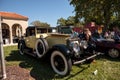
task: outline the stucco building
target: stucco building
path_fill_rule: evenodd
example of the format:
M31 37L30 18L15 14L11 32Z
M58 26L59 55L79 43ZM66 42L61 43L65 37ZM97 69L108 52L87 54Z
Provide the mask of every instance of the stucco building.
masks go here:
M18 14L10 12L0 12L1 21L2 33L3 40L4 44L12 44L17 42L18 38L22 36L23 34L24 36L25 30L28 26L28 17Z

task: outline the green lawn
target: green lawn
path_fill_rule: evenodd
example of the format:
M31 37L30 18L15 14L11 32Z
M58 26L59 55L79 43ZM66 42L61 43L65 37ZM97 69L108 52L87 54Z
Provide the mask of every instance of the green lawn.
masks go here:
M120 80L120 59L112 59L108 57L103 56L99 56L96 58L96 62L95 63L91 63L90 66L90 68L88 64L77 65L73 65L72 67L72 71L71 71L70 75L66 76L67 77L62 77L54 73L54 72L51 68L51 67L48 61L43 59L37 59L28 55L20 55L18 51L17 46L12 46L10 47L4 47L5 58L6 62L6 66L18 65L19 66L26 69L30 70L30 73L33 78L37 80ZM98 70L97 76L92 73L96 70Z

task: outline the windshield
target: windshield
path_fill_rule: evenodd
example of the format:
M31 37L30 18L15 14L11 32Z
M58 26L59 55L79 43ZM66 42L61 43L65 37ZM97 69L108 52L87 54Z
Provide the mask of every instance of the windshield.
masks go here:
M52 29L44 28L37 28L37 32L38 34L41 33L51 33L52 31Z

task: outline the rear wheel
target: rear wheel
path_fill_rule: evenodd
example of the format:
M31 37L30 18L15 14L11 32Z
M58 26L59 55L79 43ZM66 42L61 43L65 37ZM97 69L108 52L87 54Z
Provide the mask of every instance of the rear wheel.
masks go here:
M19 45L19 52L22 56L24 54L25 44L21 43Z
M63 55L64 54L59 51L53 51L53 53L51 55L50 59L51 65L54 71L58 74L64 76L70 73L70 71L72 67L72 62L70 58L68 59Z
M118 58L119 56L119 51L116 49L111 49L108 51L108 55L113 58Z

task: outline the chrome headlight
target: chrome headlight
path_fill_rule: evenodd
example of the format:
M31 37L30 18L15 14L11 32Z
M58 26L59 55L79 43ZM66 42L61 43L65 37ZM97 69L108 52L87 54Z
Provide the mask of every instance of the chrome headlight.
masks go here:
M78 41L72 41L70 44L70 45L76 54L77 56L79 54L80 50L80 46Z

